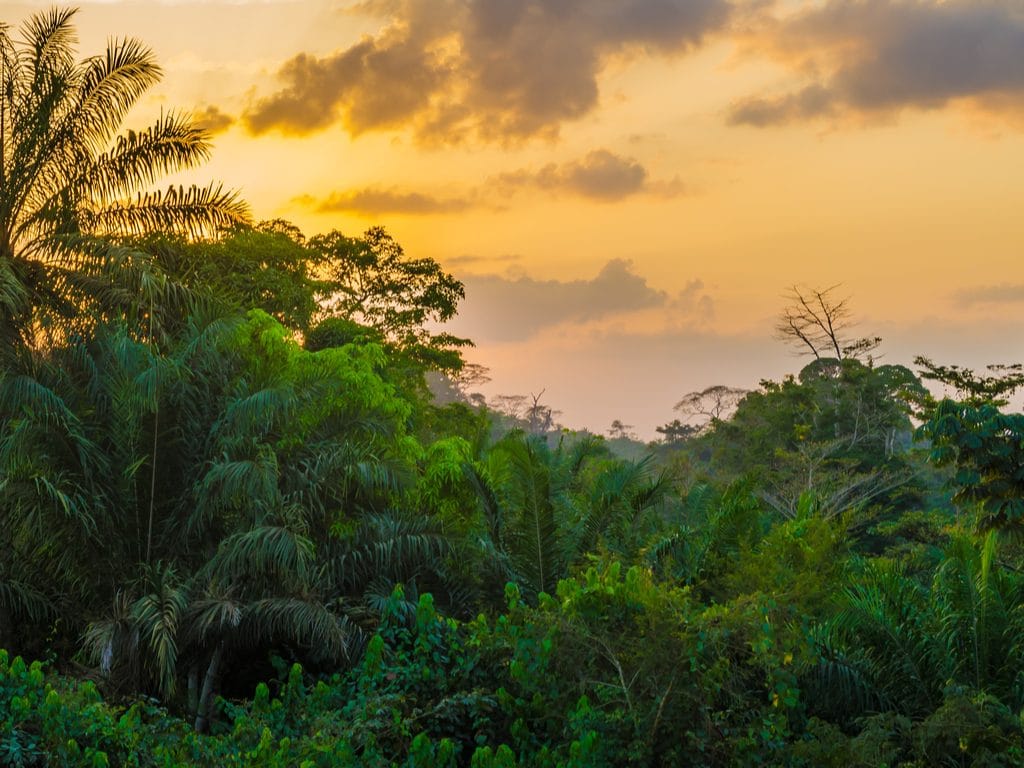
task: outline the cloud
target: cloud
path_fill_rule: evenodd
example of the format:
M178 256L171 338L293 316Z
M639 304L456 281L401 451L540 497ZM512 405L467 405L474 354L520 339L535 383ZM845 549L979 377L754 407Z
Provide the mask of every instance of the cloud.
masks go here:
M704 292L705 286L702 280L694 279L689 281L683 289L671 301L670 308L676 315L686 318L697 317L702 323L713 319L715 310L712 298Z
M319 213L334 213L341 212L372 216L387 214L421 215L459 213L475 206L476 202L469 198L442 198L419 192L410 192L389 188L369 188L334 193L323 199L317 199L307 195L302 196L296 201Z
M668 181L651 181L645 167L636 160L621 157L607 150L593 150L582 158L562 163L550 163L537 170L522 169L501 174L483 186L471 189L456 197L442 197L423 191L373 187L336 192L323 199L304 194L295 201L319 213L342 212L373 216L386 213L420 215L458 213L474 208L501 210L507 199L523 188L539 189L555 194L568 194L599 201L618 201L633 195L643 193L673 198L686 190L678 178Z
M277 71L278 90L255 101L244 115L244 123L254 135L273 130L299 135L322 129L340 120L351 134L410 126L419 140L429 143L455 143L473 137L488 142L506 143L557 135L561 124L587 115L599 103L598 77L610 56L677 55L699 46L706 36L723 28L732 12L729 0L366 0L354 10L388 20L382 32L324 58L301 52Z
M962 306L972 306L980 304L1005 303L1019 303L1024 302L1024 284L1001 284L1003 285L981 286L961 289L953 294L954 301Z
M470 254L462 254L445 259L446 266L463 266L483 263L514 262L518 262L522 260L521 254L505 254L494 256L485 256Z
M497 179L498 186L508 195L522 187L533 187L556 192L568 192L592 199L608 201L615 201L643 191L648 180L648 173L645 167L635 160L621 157L607 150L593 150L581 159L561 164L549 163L537 171L522 170L501 174Z
M617 259L608 262L593 279L572 281L540 280L527 276L473 275L464 278L467 298L457 317L451 324L453 332L467 334L475 340L507 342L528 339L544 329L564 323L583 323L627 312L637 311L666 305L669 299L667 294L650 286L644 278L634 273L630 261Z
M905 109L934 110L963 101L987 111L1000 112L1024 108L1024 12L1018 4L991 0L829 0L823 3L802 6L799 10L765 24L748 42L748 52L767 55L787 65L803 82L793 90L769 97L752 97L733 103L728 114L729 122L760 127L809 119L893 114Z
M675 197L685 192L685 185L678 177L668 180L652 180L646 167L637 160L620 156L606 149L596 149L579 159L558 163L549 163L538 169L520 169L498 175L490 186L507 198L523 188L544 190L556 194L571 194L598 201L618 201L637 194L651 194L663 197Z
M274 129L300 135L327 127L337 119L339 112L349 132L354 136L369 130L398 127L429 106L432 94L448 82L450 74L443 60L429 50L423 49L415 40L401 39L393 40L391 35L381 39L366 39L337 55L323 59L303 53L286 62L276 76L285 86L275 94L259 101L242 115L246 126L255 135Z
M204 107L196 110L193 115L194 124L212 134L216 134L224 132L235 123L235 118L223 112L216 105L208 105Z
M797 92L773 98L751 97L734 103L730 109L728 117L730 124L763 127L829 115L834 112L834 96L828 89L816 84L805 87Z

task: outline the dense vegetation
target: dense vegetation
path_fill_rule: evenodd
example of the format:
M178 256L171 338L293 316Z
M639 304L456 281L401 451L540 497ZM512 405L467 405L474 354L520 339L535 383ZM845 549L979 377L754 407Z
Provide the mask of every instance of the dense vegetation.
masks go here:
M463 286L432 261L412 258L383 230L307 238L284 221L253 225L236 197L217 188L146 192L156 178L205 157L206 139L184 119L167 113L149 130L116 136L123 117L159 73L149 53L132 40L112 44L106 55L75 64L71 12L55 11L34 16L17 37L0 28L0 647L0 765L533 766L1010 766L1024 763L1024 576L1018 535L1024 514L1024 416L1003 411L1023 377L1016 367L975 373L919 359L918 372L870 359L880 340L842 338L847 309L826 291L796 294L779 330L814 358L799 374L746 393L717 386L691 395L640 458L623 458L615 440L553 429L550 407L500 413L469 392L462 340L435 330L457 310ZM934 400L921 379L943 382L955 397ZM441 406L427 383L441 374L448 403Z

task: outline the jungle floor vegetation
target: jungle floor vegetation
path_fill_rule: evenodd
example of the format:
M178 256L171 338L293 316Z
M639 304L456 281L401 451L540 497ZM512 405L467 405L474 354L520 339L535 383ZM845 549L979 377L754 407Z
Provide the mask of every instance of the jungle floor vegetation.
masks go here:
M481 374L461 358L470 341L435 331L457 311L464 287L432 260L411 258L384 230L307 237L284 221L253 223L239 198L217 186L152 192L159 177L204 159L207 138L183 116L168 112L146 130L120 133L122 119L160 73L151 53L133 40L114 42L97 57L76 61L72 10L37 13L20 29L0 28L0 648L0 766L470 766L474 768L642 766L1019 766L1024 763L1024 559L1019 537L1024 517L1024 416L1006 412L1007 399L1024 381L1016 366L975 372L919 358L914 369L874 361L879 338L847 338L849 310L837 291L796 288L776 332L812 358L798 374L748 392L718 386L684 396L657 444L637 445L619 421L612 439L560 430L539 398L509 398L496 410L469 389ZM940 382L952 396L938 400L924 385Z

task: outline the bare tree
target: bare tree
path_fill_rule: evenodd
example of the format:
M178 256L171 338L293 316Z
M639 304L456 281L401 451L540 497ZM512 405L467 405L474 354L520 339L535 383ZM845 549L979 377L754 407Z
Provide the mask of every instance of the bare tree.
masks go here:
M539 393L529 395L532 401L525 414L528 431L533 434L544 434L555 428L555 416L559 415L561 411L554 411L551 407L541 403L541 398L546 390L542 389Z
M839 360L847 358L856 359L863 357L870 359L871 354L881 343L881 337L852 338L847 334L854 325L848 297L839 298L834 294L839 284L823 289L793 286L787 297L790 301L789 305L784 309L776 326L776 337L803 352L812 354L815 359L832 358Z

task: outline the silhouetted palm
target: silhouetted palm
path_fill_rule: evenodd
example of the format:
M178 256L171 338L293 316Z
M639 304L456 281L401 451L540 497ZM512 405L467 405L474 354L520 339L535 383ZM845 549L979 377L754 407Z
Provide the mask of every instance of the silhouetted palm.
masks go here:
M246 219L246 208L235 196L219 187L172 187L162 192L149 189L161 176L194 166L208 156L209 146L205 134L180 115L164 113L147 130L116 135L124 118L145 92L160 79L161 72L151 52L134 39L111 41L103 53L76 63L73 9L57 9L32 15L23 25L20 40L13 39L10 27L0 24L0 333L4 342L36 343L40 332L82 315L85 308L134 301L146 284L143 257L111 245L111 238L160 230L199 235ZM127 275L131 291L111 279L113 274Z

